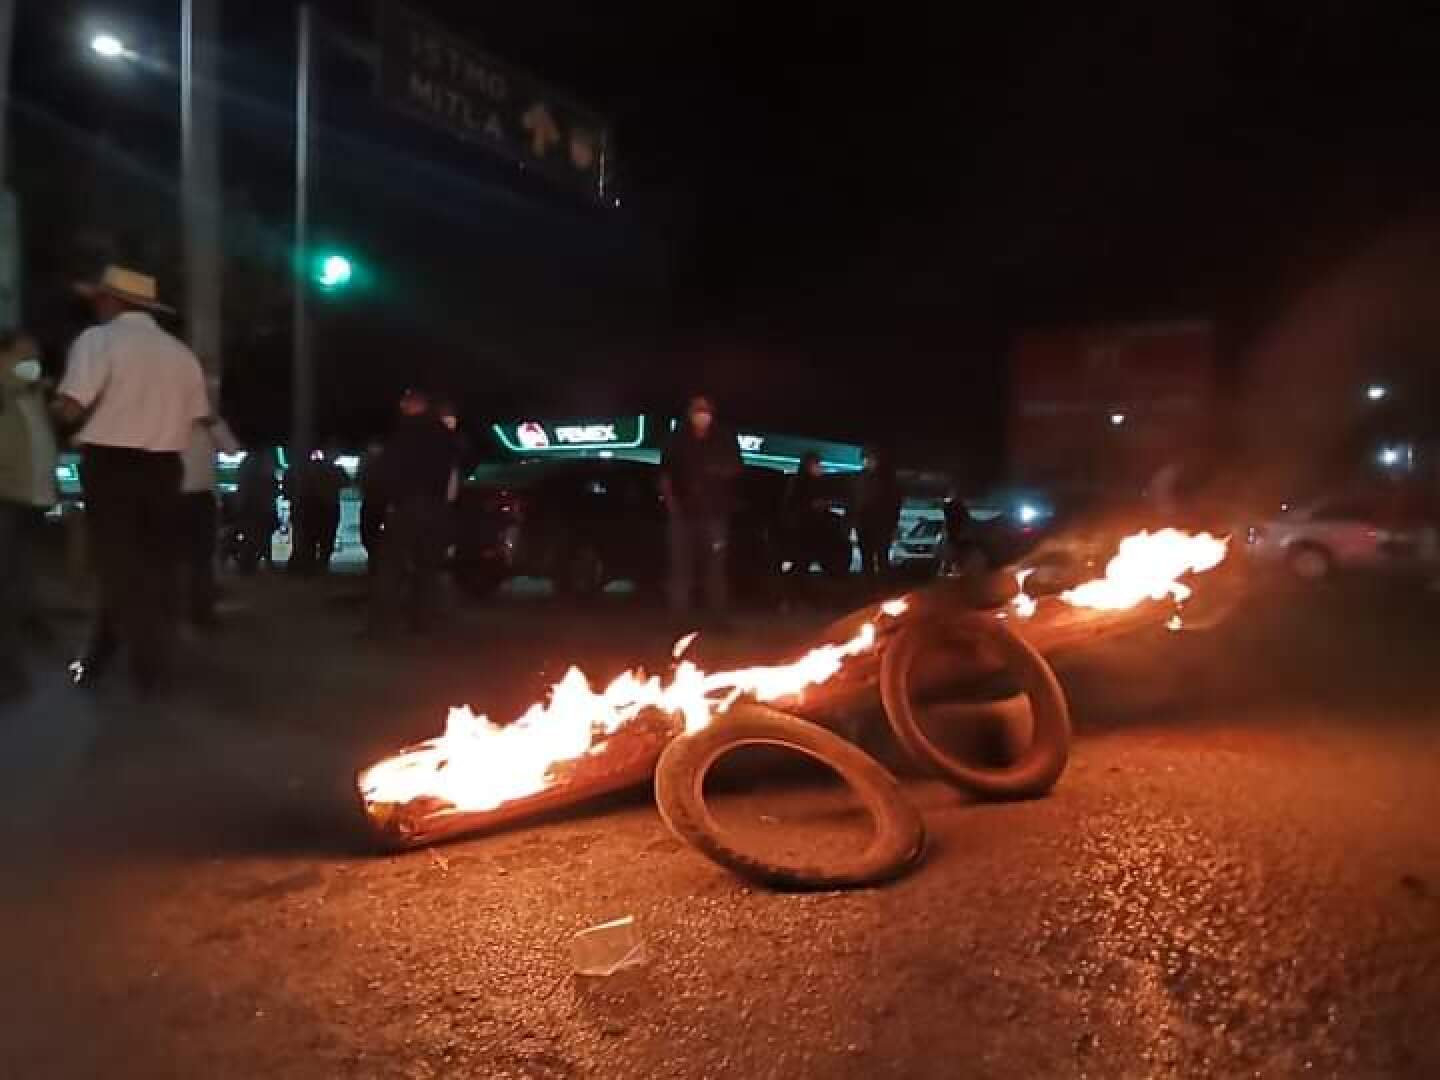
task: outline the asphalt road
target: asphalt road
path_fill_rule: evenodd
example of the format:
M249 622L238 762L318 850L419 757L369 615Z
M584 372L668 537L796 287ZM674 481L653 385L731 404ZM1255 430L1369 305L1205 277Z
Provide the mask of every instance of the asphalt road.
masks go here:
M186 677L167 706L138 708L119 684L90 698L49 679L29 704L3 713L0 809L8 868L0 878L0 1076L26 1077L1379 1077L1440 1075L1440 670L1434 658L1440 598L1358 590L1260 591L1222 634L1149 637L1112 645L1065 668L1080 733L1072 766L1051 798L1029 803L975 806L933 781L906 781L934 839L927 863L892 887L847 893L785 895L746 885L673 840L643 793L564 820L396 858L365 852L349 785L354 767L380 752L436 730L447 704L465 700L509 716L573 658L608 674L666 650L653 621L623 602L584 612L533 599L466 611L441 639L386 648L356 641L356 585L263 580L233 593L236 609L220 637L186 646ZM719 800L727 823L775 850L854 841L863 827L843 792L793 777L741 786ZM632 913L646 938L647 963L605 981L570 974L568 944L576 930ZM816 622L752 616L721 652L775 649Z

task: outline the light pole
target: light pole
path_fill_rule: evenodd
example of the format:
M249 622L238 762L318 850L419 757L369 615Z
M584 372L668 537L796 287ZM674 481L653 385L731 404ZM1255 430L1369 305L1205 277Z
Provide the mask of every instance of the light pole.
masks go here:
M218 380L222 370L221 279L221 208L219 170L218 63L219 0L182 0L181 21L180 106L181 176L180 180L186 328L190 343L209 376ZM114 33L100 31L92 36L88 46L97 56L109 60L139 61L141 56Z
M297 264L293 267L292 398L291 452L294 461L307 460L314 443L314 412L315 382L308 313L309 193L312 106L311 95L312 20L310 4L301 4L297 16L296 143L294 210L294 258Z
M193 346L212 372L219 374L220 305L218 163L218 71L216 42L220 0L183 0L181 85L182 187L186 232L187 309ZM309 206L313 115L312 72L315 22L310 3L303 3L297 13L296 142L294 189L294 227L291 454L299 460L313 449L315 384L309 316ZM331 290L348 286L354 268L344 256L334 255L327 262L318 285ZM90 48L103 58L141 59L115 34L99 33L90 40ZM330 28L326 37L369 64L376 62L371 49ZM196 83L205 85L207 93L195 94Z
M13 29L16 0L0 0L0 329L8 329L20 322L20 292L19 215L15 198L8 188L8 107Z
M218 383L222 370L222 331L221 196L219 151L218 68L219 0L183 0L181 36L181 196L184 251L186 321L189 339L207 374Z

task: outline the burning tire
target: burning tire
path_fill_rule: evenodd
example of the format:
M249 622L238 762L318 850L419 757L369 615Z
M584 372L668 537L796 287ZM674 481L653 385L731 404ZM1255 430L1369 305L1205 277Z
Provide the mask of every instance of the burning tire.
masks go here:
M1052 789L1067 765L1072 730L1066 700L1051 667L1036 650L991 614L968 613L953 617L936 618L913 623L899 630L882 657L880 672L881 699L891 730L908 753L956 786L984 798L1009 799L1039 797ZM1011 764L991 768L965 761L939 746L923 728L911 692L911 676L921 649L937 641L972 654L977 648L998 658L1028 700L1032 723L1032 741Z
M918 863L925 850L925 827L919 814L904 797L897 780L865 752L831 732L793 716L758 705L740 705L710 727L672 742L662 755L654 775L658 811L673 833L718 863L744 877L777 887L805 889L835 889L873 884L900 876ZM703 788L707 774L720 757L737 748L749 745L775 746L797 751L831 768L854 790L875 822L875 833L864 852L826 865L788 865L771 862L735 847L706 805Z

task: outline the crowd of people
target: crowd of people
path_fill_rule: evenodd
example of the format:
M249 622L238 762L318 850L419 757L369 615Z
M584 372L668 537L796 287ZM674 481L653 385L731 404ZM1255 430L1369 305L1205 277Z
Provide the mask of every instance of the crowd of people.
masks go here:
M669 602L676 616L688 616L694 597L697 572L703 582L706 605L716 625L725 626L729 607L727 576L729 533L743 464L736 435L717 424L713 399L699 394L689 401L686 417L670 441L661 461L661 492L669 514ZM825 566L834 529L835 490L825 479L819 455L807 452L787 487L779 525L779 554L789 584L782 601L793 604L813 565ZM889 573L889 553L897 532L903 498L895 471L876 448L865 448L862 469L848 498L847 532L853 530L860 549L863 574L881 582Z
M216 455L240 453L241 444L218 411L218 387L192 351L156 320L172 311L159 301L153 277L114 265L97 281L76 285L91 306L95 323L74 341L59 385L48 384L33 341L19 332L0 337L0 700L26 692L29 683L22 647L28 639L51 638L39 613L31 551L44 513L56 505L57 446L69 443L80 450L87 547L96 582L96 604L85 647L68 668L75 685L92 686L104 679L118 656L124 655L134 687L143 695L156 694L166 685L178 625L206 629L216 625L217 563L221 555L245 575L272 564L280 495L288 501L291 548L287 570L298 578L325 575L336 550L342 491L352 483L332 448L315 449L281 469L272 450L261 446L244 454L221 530L216 490ZM361 494L360 531L372 584L366 634L380 636L433 626L467 453L453 405L418 388L401 396L389 437L368 447L355 478ZM737 439L717 423L714 401L695 396L662 458L659 483L669 520L669 603L675 614L688 617L698 589L715 623L725 623L730 605L726 559L742 463ZM780 526L783 561L793 576L824 560L822 533L835 524L818 457L808 454L787 490ZM898 522L901 496L893 471L869 448L848 506L867 575L883 576Z
M216 455L238 453L242 446L218 412L218 387L189 348L161 326L156 317L174 313L160 301L153 277L113 265L98 280L76 285L91 306L95 323L73 342L59 386L47 383L34 341L19 331L0 336L0 701L22 696L31 686L23 646L32 639L50 639L35 592L34 544L45 513L57 504L56 469L59 446L68 442L79 450L88 554L95 576L96 601L85 647L68 668L76 686L95 686L123 654L135 689L145 697L165 689L178 625L205 629L216 625L218 513ZM374 445L363 470L365 541L375 579L367 632L384 635L405 624L423 630L434 617L436 586L448 542L451 507L458 494L463 448L453 406L412 389L400 401L395 429L386 443ZM289 498L292 547L288 570L301 577L326 573L336 546L341 492L351 481L331 452L316 450L285 471L282 484L273 451L260 447L244 456L232 507L227 554L245 574L271 562L279 494Z

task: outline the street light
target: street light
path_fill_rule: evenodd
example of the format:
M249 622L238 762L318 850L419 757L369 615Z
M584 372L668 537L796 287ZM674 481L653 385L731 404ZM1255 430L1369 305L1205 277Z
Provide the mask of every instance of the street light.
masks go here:
M108 33L100 33L91 38L90 45L91 50L103 58L112 59L127 57L131 55L124 43L120 38Z
M1384 384L1372 383L1366 387L1366 396L1369 401L1374 402L1380 402L1388 396L1389 390Z
M1126 421L1126 414L1119 412L1115 412L1110 415L1109 420L1111 425L1116 427L1123 426Z

